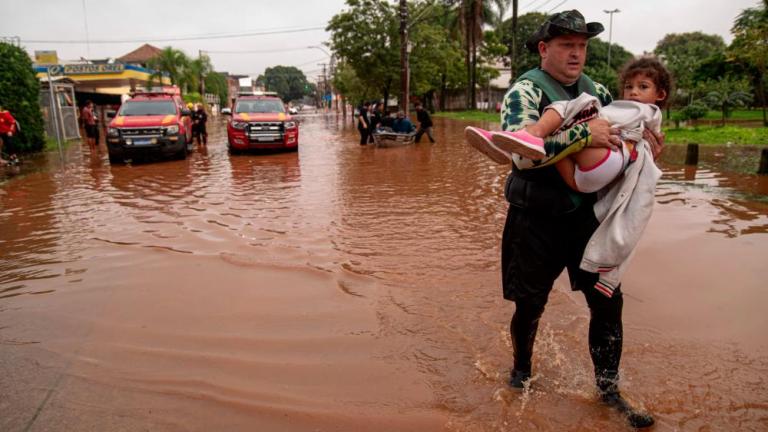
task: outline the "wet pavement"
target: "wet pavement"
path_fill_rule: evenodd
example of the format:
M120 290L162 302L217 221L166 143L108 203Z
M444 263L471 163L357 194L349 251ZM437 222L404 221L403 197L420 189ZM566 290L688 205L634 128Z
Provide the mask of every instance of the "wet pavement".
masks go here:
M532 390L521 395L510 391L504 382L512 358L507 328L514 305L501 299L498 249L506 208L501 194L506 171L463 143L462 130L468 123L436 119L436 144L423 143L401 148L359 146L355 125L333 115L313 115L302 118L299 152L229 156L221 123L213 124L208 149L199 148L185 160L110 166L103 146L98 153L73 143L63 164L54 153L6 172L0 187L0 431L82 430L380 430L385 431L627 430L620 418L596 403L586 341L588 312L583 299L559 280L543 318L534 359L535 377ZM625 280L625 342L622 384L627 396L657 415L657 431L760 430L768 429L768 350L765 278L768 238L768 177L756 176L758 149L702 147L699 169L683 166L685 147L670 147L664 156L655 212Z

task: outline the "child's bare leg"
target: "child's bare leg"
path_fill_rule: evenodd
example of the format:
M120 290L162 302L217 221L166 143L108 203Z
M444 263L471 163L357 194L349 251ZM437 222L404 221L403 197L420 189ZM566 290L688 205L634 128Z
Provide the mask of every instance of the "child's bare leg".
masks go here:
M542 138L550 135L561 126L563 119L555 109L547 109L536 123L525 127L528 132L537 137Z
M575 170L576 166L574 161L573 161L572 157L567 157L556 163L556 168L563 179L569 187L573 190L578 191L575 181Z
M577 191L587 193L596 192L611 183L622 171L624 167L624 157L622 152L611 150L607 148L586 148L557 163L556 167L568 186Z
M606 148L590 147L585 147L585 148L571 156L573 159L575 164L583 171L588 171L596 166L605 159L610 152L610 149Z
M560 161L556 164L556 168L568 186L575 191L580 191L576 183L575 176L576 167L583 171L588 171L598 165L605 160L610 150L606 148L585 148L580 151Z

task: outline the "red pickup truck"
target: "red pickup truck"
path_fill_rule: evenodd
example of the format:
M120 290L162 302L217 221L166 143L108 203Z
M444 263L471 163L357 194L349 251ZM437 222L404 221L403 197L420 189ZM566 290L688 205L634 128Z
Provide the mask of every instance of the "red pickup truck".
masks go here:
M231 153L252 149L285 149L294 151L298 149L299 133L298 122L293 119L290 114L286 113L283 101L277 95L263 94L261 95L241 95L236 99L231 118L227 125L228 143L228 148Z
M193 148L190 112L186 107L177 89L135 93L132 98L123 103L108 127L106 139L110 163L120 163L127 159L146 154L157 154L184 159Z

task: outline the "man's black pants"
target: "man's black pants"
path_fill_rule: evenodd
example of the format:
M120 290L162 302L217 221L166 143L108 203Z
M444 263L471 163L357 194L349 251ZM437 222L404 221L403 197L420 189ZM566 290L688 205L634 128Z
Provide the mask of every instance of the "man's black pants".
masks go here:
M360 145L366 145L368 144L369 136L369 131L367 128L361 127L363 126L359 124L358 129L361 136L360 141Z
M435 140L432 133L432 126L426 127L420 126L415 136L415 142L419 143L422 136L426 133L431 143L435 143Z
M568 271L572 289L582 291L590 309L589 346L598 386L604 391L615 391L622 348L622 319L623 297L619 286L610 299L593 288L599 274L582 271L579 266L586 245L598 224L592 209L592 197L583 196L584 201L578 207L561 188L538 182L527 181L512 174L505 193L510 204L502 240L502 270L504 297L517 303L510 327L515 359L514 369L530 373L533 350L538 324L554 282L565 267Z

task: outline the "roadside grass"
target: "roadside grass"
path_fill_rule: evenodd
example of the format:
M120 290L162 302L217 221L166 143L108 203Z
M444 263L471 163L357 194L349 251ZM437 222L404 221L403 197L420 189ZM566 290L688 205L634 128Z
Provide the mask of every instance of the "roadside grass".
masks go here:
M683 144L694 143L702 145L727 145L725 144L764 146L768 145L768 128L763 127L755 128L732 126L719 127L717 126L706 126L708 127L688 128L668 128L664 129L666 136L666 142L669 144Z
M762 121L762 110L758 109L752 110L734 110L729 117L726 118L726 122L729 120L741 120L758 121ZM710 110L707 114L702 120L721 120L723 114L719 111ZM670 118L673 118L677 110L672 110ZM664 113L666 117L666 112L664 112Z
M667 144L682 144L695 143L703 145L727 145L725 144L763 146L768 145L768 127L746 127L731 125L723 126L701 126L693 128L664 128ZM457 111L453 112L436 112L433 116L465 121L483 121L499 123L499 114L480 111ZM762 120L762 113L758 110L749 111L745 110L733 112L736 119Z
M500 114L495 112L490 113L485 111L471 110L465 111L440 111L433 114L434 117L442 117L456 120L471 121L486 121L499 123L500 119Z
M46 140L43 150L45 152L53 152L58 151L58 147L57 142L55 138L46 136L45 140ZM72 140L64 140L62 143L62 149L67 149L72 143L81 141L77 139Z

